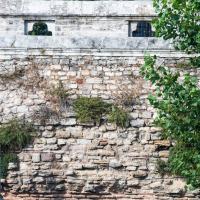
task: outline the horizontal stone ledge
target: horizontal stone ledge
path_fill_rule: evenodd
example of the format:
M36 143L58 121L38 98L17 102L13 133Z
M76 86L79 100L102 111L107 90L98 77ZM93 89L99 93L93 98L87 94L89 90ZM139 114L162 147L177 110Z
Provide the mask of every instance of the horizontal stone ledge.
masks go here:
M151 0L145 1L133 0L135 1L130 1L125 0L121 1L106 0L98 1L79 1L67 0L69 1L63 0L39 0L35 1L31 0L11 0L7 1L3 0L0 0L0 14L21 14L28 15L32 14L33 15L47 15L51 16L55 14L60 15L64 14L67 15L84 15L105 16L110 15L114 16L125 15L137 15L141 16L146 15L154 15L155 13Z
M102 58L115 57L116 59L121 58L125 58L134 59L134 57L143 58L147 51L149 55L157 55L157 57L164 58L172 58L177 59L184 58L188 58L192 57L197 56L197 54L191 55L193 54L187 54L182 52L178 52L174 50L135 50L113 49L100 49L102 50L94 49L76 49L54 48L45 48L45 53L43 48L1 48L0 46L0 60L8 60L16 58L21 59L28 59L32 58L45 59L50 57L54 59L63 59L67 57L71 57L76 56L80 57L87 56L92 56Z
M29 13L15 13L0 13L0 17L6 18L13 17L22 17L27 20L34 20L37 18L39 18L45 20L50 20L54 21L56 20L55 18L67 17L68 18L72 17L89 18L104 18L109 19L109 18L113 19L124 18L129 18L124 20L133 21L138 21L142 19L149 19L147 20L153 19L158 16L155 14L119 14L115 15L111 14L98 14L100 15L94 14L68 14L64 13L60 14L55 13L50 15L48 14L42 13L44 14L33 13L27 14Z
M56 49L54 48L69 49L108 49L131 50L173 50L173 46L170 41L165 41L161 38L149 37L151 38L143 37L139 37L135 38L131 37L125 37L121 38L117 37L116 38L102 37L79 37L69 38L61 36L52 36L54 37L46 36L0 36L0 48L49 48Z

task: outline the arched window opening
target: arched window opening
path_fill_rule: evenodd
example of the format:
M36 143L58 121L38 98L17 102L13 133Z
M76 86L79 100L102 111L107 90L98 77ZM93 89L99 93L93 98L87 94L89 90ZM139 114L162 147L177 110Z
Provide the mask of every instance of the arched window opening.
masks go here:
M42 22L37 22L33 24L33 28L31 32L30 30L28 33L28 35L39 36L52 36L52 32L48 30L48 27L46 23Z
M152 37L156 34L152 31L152 28L150 22L142 21L141 21L137 23L137 27L135 31L132 32L132 37Z

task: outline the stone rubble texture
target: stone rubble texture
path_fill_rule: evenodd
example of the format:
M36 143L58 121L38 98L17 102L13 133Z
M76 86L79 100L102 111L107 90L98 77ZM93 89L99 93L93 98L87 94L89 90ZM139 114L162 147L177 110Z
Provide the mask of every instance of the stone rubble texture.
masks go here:
M10 192L24 199L132 199L198 199L195 193L189 192L185 193L185 185L182 179L169 176L161 177L156 170L156 162L158 158L166 159L170 145L169 141L161 140L160 135L160 129L152 126L154 111L148 102L147 95L153 88L146 82L142 81L140 98L138 102L129 107L129 111L131 119L130 126L126 129L119 128L112 124L103 124L99 127L81 125L77 121L70 105L63 112L67 112L58 121L50 117L44 126L37 122L39 136L35 139L34 144L29 146L19 154L20 162L19 169L10 165L7 181ZM83 56L78 55L72 56L64 56L57 57L45 55L42 58L34 57L34 62L36 62L41 75L51 82L62 80L66 89L70 89L73 99L78 95L101 97L106 101L115 102L116 92L123 92L122 85L129 87L129 90L138 90L131 82L132 77L138 77L139 65L141 61L142 57L125 57L102 56L95 53L97 55ZM32 114L41 107L50 105L50 100L46 99L44 88L34 88L28 89L23 86L19 87L16 81L11 81L0 87L1 101L0 105L1 109L0 117L2 122L6 123L7 121L15 116L31 119ZM8 58L6 51L0 61L2 66L8 69L15 68L26 68L30 66L33 61L29 61L28 57L17 59L20 55ZM84 80L80 84L77 83L77 78ZM168 61L171 65L172 61ZM132 72L131 76L128 72Z
M34 121L38 134L33 143L18 154L20 162L18 167L10 162L8 176L6 181L8 185L6 200L61 200L65 199L74 200L105 199L126 200L132 199L145 200L198 200L200 196L199 191L186 191L184 179L178 177L166 175L163 177L157 173L156 166L157 159L167 159L171 143L166 140L161 140L161 129L152 125L153 120L156 115L155 111L149 104L147 99L148 94L155 89L139 75L140 66L144 61L144 53L147 49L150 54L158 56L158 62L163 63L173 68L188 59L188 55L174 51L170 43L156 38L128 38L120 27L125 24L128 32L127 19L144 19L155 15L150 1L87 1L39 0L35 1L27 0L10 0L6 1L0 0L0 18L3 24L0 28L0 123L6 123L14 117L25 118L30 121ZM77 121L71 102L79 96L100 97L105 101L114 103L131 96L138 93L140 97L127 107L130 118L130 125L126 130L109 123L102 123L99 127L92 124L82 124ZM55 37L35 37L23 36L23 20L38 19L48 19L50 18L63 25L56 25L58 30ZM57 84L61 80L65 89L70 93L67 103L60 102L56 97L49 95L49 88ZM1 78L12 73L21 70L27 73L8 79ZM188 73L195 74L199 77L200 71L191 69ZM73 32L69 37L63 36L69 28ZM110 22L110 30L115 37L110 36L107 31ZM101 25L105 23L105 32L101 30ZM78 30L81 35L74 34ZM57 110L62 114L57 116ZM78 24L76 28L71 24ZM120 100L121 95L126 98ZM184 70L179 70L182 75ZM115 28L120 29L118 33Z

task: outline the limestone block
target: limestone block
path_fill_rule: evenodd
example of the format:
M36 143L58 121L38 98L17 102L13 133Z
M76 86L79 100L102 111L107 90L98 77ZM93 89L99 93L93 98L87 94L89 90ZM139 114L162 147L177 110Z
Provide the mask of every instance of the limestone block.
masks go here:
M95 193L96 191L96 186L95 185L91 185L87 184L84 188L84 192L88 192Z
M77 144L85 145L90 144L91 144L91 140L85 139L77 139Z
M67 142L67 140L65 139L58 139L57 142L58 145L65 145Z
M42 177L37 177L33 179L33 182L38 183L36 184L42 183L46 180Z
M72 125L76 125L76 119L74 118L65 118L67 119L63 119L60 121L61 125L72 126Z
M131 119L137 119L139 116L139 114L135 112L131 112L130 115Z
M140 182L139 181L138 179L134 179L132 180L128 180L127 182L127 186L131 187L136 186L138 186Z
M144 124L144 120L142 119L138 119L134 120L131 120L130 123L132 127L142 127Z
M119 161L115 159L111 160L110 159L109 166L109 167L114 168L118 168L122 167L122 163Z
M40 153L36 153L32 154L32 161L33 163L37 163L40 162L41 157Z
M139 117L143 118L148 119L152 118L152 113L148 111L143 111L145 112L140 113Z
M137 167L133 166L129 166L125 168L129 171L136 171L137 169Z
M71 134L70 134L69 130L57 130L56 133L56 138L61 139L65 139L70 138Z
M54 160L55 156L53 153L41 153L41 161L44 162L50 162Z
M43 132L42 135L43 137L47 138L51 138L55 136L55 132L51 131L47 131L47 130Z
M62 157L63 162L70 162L71 160L70 156L68 155L63 155L63 159Z
M56 144L57 142L57 138L47 138L46 140L47 144Z
M18 167L17 163L9 163L8 168L8 170L14 170L18 168Z
M103 80L104 79L98 78L87 78L86 81L86 83L91 84L102 84Z
M81 138L82 136L82 127L78 126L79 127L70 127L68 130L70 131L72 139L73 138Z
M67 169L67 171L65 173L66 176L74 176L75 174L74 170L71 168Z
M171 142L168 140L157 140L153 142L155 143L153 144L160 146L166 147L170 147L171 146Z
M60 184L56 186L55 189L57 191L64 191L65 189L65 185L64 184Z
M171 194L182 194L184 193L186 188L185 189L185 184L182 180L178 180L177 178L177 180L175 179L172 184L167 187L166 190L167 190L166 193Z
M17 108L17 112L20 113L27 113L28 111L28 107L23 105L24 106L18 106Z

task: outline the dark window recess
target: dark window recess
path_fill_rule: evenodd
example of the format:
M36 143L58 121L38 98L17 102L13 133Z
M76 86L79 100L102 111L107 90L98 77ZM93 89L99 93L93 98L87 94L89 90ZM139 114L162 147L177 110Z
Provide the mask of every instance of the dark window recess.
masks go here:
M137 23L137 27L136 31L133 31L132 33L132 37L154 37L155 34L152 30L151 24L149 22L141 21Z
M50 31L48 31L48 27L46 23L42 22L37 22L33 24L33 30L28 32L28 35L43 36L52 36L52 32Z

